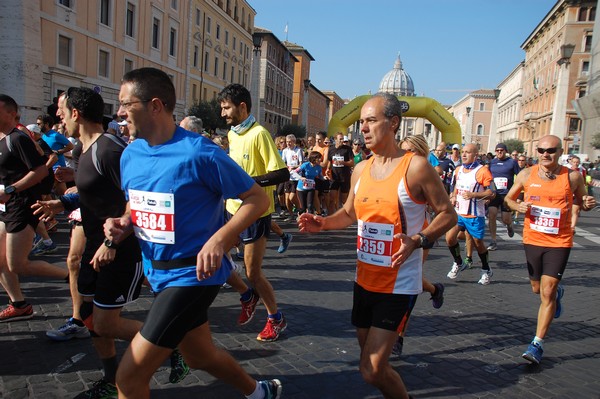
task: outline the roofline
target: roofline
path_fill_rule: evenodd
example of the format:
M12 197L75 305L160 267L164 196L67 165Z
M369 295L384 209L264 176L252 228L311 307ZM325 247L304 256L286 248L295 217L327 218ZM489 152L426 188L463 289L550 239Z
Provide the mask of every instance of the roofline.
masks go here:
M296 51L297 52L304 52L307 54L311 61L315 61L314 57L313 57L307 49L297 44L286 40L282 43L292 52Z
M254 33L252 34L270 35L281 45L284 47L295 61L295 62L299 62L299 61L285 44L279 40L275 34L271 31L260 27L255 27ZM256 31L256 29L260 29L260 31Z
M523 43L522 43L521 47L524 51L525 48L529 43L537 34L545 24L549 21L551 16L555 15L556 12L565 4L566 4L566 0L558 0L555 4L544 17L534 29Z

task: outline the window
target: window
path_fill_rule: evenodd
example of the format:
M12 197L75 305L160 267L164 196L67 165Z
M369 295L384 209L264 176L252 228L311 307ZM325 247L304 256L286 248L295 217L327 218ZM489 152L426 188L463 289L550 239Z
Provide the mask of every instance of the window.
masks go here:
M204 71L207 72L208 72L209 66L209 52L205 52L204 65ZM206 96L207 95L203 96L206 97Z
M590 11L588 15L588 21L595 21L595 19L596 7L592 7L591 9L590 7Z
M578 20L579 21L586 21L587 17L587 9L586 7L582 7L579 9Z
M101 0L100 3L100 22L104 25L109 26L111 25L110 16L110 1L112 0Z
M127 73L134 69L133 65L133 61L129 59L125 59L124 62L124 73Z
M72 4L71 0L59 0L58 3L63 6L68 8L72 8Z
M225 80L226 80L227 70L227 62L224 62L223 64L222 79Z
M480 123L477 127L476 132L476 134L480 136L484 134L484 126L481 124Z
M229 39L229 33L226 29L225 34L225 45L228 45Z
M127 3L126 17L126 21L125 34L130 37L134 37L134 31L135 11L135 7L136 6L131 3Z
M219 61L218 57L215 57L214 64L214 75L217 76L218 76L218 69Z
M198 101L197 92L198 86L196 84L192 84L192 97L194 102L197 103Z
M194 46L193 61L193 66L196 67L198 66L198 58L199 50L198 46Z
M196 26L200 26L201 24L201 13L200 9L197 8L196 11L196 16L195 18L196 22Z
M582 90L579 90L578 94L578 98L584 97L586 94L586 90L584 89L580 89Z
M72 57L71 58L72 44L72 39L61 35L58 35L58 64L64 66L71 67L72 65L71 61Z
M228 83L233 83L234 81L234 76L235 68L232 64L231 69L230 82Z
M484 111L485 109L485 104L484 102L480 102L479 105L479 111Z
M171 28L170 32L169 43L169 55L171 56L175 56L176 52L176 40L177 32L175 28Z
M589 70L590 62L588 61L584 61L582 64L582 70L581 72L582 76L586 76L589 74Z
M152 36L152 47L157 49L159 48L160 34L160 22L161 21L156 18L153 19Z
M109 76L109 54L108 52L103 50L99 50L98 71L98 75L102 77L108 78Z
M211 19L210 17L206 17L206 31L209 35L211 32Z
M171 0L171 7L172 9L177 10L178 8L178 0Z
M571 118L569 121L569 132L578 131L580 131L580 126L581 120L578 118Z
M234 50L236 50L236 37L233 37L232 48Z
M593 36L589 35L585 37L584 52L591 52L592 41L592 37Z
M218 23L216 26L216 39L220 39L220 26Z

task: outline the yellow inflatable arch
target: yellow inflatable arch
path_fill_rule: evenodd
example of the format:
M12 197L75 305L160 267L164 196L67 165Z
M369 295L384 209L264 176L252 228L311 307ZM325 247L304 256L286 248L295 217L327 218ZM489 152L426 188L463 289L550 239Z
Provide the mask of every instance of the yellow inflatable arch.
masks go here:
M420 117L428 119L442 134L442 139L447 143L462 143L462 133L458 122L438 101L425 97L415 97L397 96L403 106L403 110L402 115L408 117ZM355 98L349 103L334 114L328 126L328 136L333 136L339 132L345 132L349 126L356 122L360 117L360 111L365 102L373 96L369 95L364 95Z

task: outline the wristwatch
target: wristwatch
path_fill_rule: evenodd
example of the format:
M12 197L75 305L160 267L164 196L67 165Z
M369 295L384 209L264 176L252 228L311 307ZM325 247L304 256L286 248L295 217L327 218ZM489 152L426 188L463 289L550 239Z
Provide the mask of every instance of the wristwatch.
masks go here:
M105 246L111 249L117 249L118 247L118 245L114 242L113 241L108 239L109 238L105 238L104 243Z
M14 194L16 192L16 188L14 186L10 185L4 188L4 193L10 195Z
M420 243L419 247L425 249L429 249L433 247L434 243L435 242L430 242L426 235L422 234L424 233L419 232L418 234L420 237Z

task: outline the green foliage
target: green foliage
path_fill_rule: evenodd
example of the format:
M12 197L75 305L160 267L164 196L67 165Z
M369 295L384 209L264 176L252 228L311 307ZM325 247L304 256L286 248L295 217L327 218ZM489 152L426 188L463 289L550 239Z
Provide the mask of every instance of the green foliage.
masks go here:
M210 101L202 101L191 106L188 110L188 115L192 115L198 117L202 119L205 130L209 130L214 131L218 128L226 128L227 126L225 120L221 116L221 110L220 103L216 100L212 100Z
M306 131L306 127L301 125L287 124L282 127L279 132L276 133L276 136L285 136L289 134L292 134L298 139L306 137L307 132Z
M509 155L512 151L516 151L519 153L523 153L524 151L524 146L523 142L517 139L508 139L503 142L507 146Z
M594 134L591 141L591 146L595 149L600 149L600 132L599 132L595 134Z

